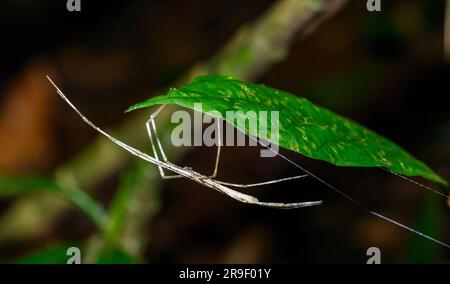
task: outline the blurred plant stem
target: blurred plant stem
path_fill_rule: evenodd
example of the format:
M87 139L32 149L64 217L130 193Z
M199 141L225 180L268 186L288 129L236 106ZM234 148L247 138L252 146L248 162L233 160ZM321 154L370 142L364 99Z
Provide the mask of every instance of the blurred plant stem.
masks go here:
M291 41L295 35L304 36L313 30L321 22L336 13L348 0L284 0L276 2L270 9L254 22L240 28L225 47L209 60L196 65L176 82L172 85L178 85L188 82L198 74L216 74L233 75L243 80L249 81L253 80L263 73L274 64L284 59L288 52ZM120 191L112 206L116 208L110 221L112 226L107 234L109 243L116 243L133 256L139 257L145 246L147 227L151 217L155 212L147 209L151 204L155 203L154 198L158 195L159 179L156 168L152 166L141 169L132 174L135 179L140 181L130 186L122 186ZM130 159L130 155L100 136L89 146L72 160L61 166L55 172L55 177L58 183L89 189L116 171ZM150 113L142 111L134 113L121 125L110 131L113 135L126 143L139 146L144 146L147 140L144 124ZM24 220L13 218L10 213L22 210L40 201L36 196L31 199L23 198L5 214L0 222L0 228L7 230L21 225ZM61 213L67 207L60 204L47 202L46 207L54 207L49 214L41 214L39 220L34 222L33 229L28 229L28 235L18 237L25 238L30 238L39 233L43 223L47 223ZM169 118L172 108L167 108L158 118L158 123L162 129L169 123ZM88 255L93 255L104 246L93 240L93 245L88 246ZM175 160L182 155L185 150L180 148L171 158ZM126 176L122 183L127 183ZM65 90L69 95L71 90ZM114 220L116 216L120 221Z
M96 234L88 241L84 257L84 262L91 263L96 263L103 255L107 255L119 248L139 261L140 255L145 248L144 246L148 237L147 221L152 219L152 216L159 211L160 201L158 188L161 181L158 178L158 172L153 170L153 166L142 160L137 160L120 176L120 183L109 210L110 221L102 234Z

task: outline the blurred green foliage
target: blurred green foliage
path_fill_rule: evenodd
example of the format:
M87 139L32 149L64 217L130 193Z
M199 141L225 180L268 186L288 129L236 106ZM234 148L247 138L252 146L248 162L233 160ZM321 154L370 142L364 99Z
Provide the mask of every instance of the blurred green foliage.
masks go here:
M0 197L8 197L26 194L48 192L60 195L65 199L71 202L77 206L97 225L100 230L106 229L107 219L103 207L82 190L77 188L59 184L52 179L39 177L35 178L11 178L0 176Z

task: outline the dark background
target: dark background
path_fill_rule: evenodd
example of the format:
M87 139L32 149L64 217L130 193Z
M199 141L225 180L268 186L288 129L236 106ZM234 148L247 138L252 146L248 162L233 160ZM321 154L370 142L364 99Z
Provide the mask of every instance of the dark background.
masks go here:
M50 175L55 168L75 156L95 139L96 135L56 95L45 79L45 74L51 74L86 115L101 127L112 128L128 118L123 110L173 82L195 64L212 56L242 25L255 19L271 6L273 1L250 0L246 1L82 1L81 13L67 13L64 1L4 1L0 5L1 48L0 81L0 174L18 178L33 175ZM369 13L365 8L365 1L352 1L341 11L307 37L295 37L288 56L259 77L257 81L307 98L318 104L358 121L401 145L448 180L450 176L450 117L448 105L450 66L443 59L444 1L395 0L383 3L383 13ZM322 206L289 211L282 211L245 205L186 180L166 181L158 185L157 208L145 227L147 242L141 253L142 261L152 263L294 263L298 262L319 263L366 262L366 249L373 246L381 248L383 263L449 262L449 250L375 217L326 187L308 179L278 184L250 192L267 200L302 201L324 199ZM450 243L449 211L445 200L406 181L377 169L338 168L284 151L288 156L374 210ZM29 253L59 243L83 243L93 234L94 226L78 209L64 210L42 230L27 232L37 211L14 211L22 197L0 199L0 262L9 262ZM255 182L298 174L295 168L280 159L260 159L257 148L226 148L223 153L219 177L230 182ZM128 161L107 178L93 185L88 191L106 207L110 204L122 173L133 164ZM215 149L198 148L187 152L176 160L176 164L189 165L202 172L210 172L213 162ZM143 122L132 131L145 131Z

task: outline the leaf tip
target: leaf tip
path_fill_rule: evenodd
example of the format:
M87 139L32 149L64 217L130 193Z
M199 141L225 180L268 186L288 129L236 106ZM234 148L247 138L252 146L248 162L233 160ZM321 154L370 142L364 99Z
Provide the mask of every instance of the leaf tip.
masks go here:
M129 107L124 111L124 113L128 113L133 111L137 109L136 105L133 105Z

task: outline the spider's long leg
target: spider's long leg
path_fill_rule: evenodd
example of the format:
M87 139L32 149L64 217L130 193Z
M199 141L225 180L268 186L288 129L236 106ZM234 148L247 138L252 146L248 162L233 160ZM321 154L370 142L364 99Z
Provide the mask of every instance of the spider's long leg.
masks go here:
M158 135L155 123L155 118L166 105L161 105L151 116L148 122L147 123L147 128L149 132L150 130L148 124L150 121L154 134L155 134L155 138L162 157L163 161L168 162L168 159L162 147L162 144L158 136Z
M217 175L220 159L222 143L221 123L221 119L217 117L216 119L217 121L217 149L215 163L213 172L211 175L204 177L207 178L215 178Z
M258 183L246 184L230 183L222 181L214 180L215 181L220 184L233 187L246 188L261 186L278 183L291 180L303 178L308 176L310 175L305 174L303 175L301 175L290 177L262 182Z
M126 144L112 136L97 126L81 113L64 94L59 88L51 79L48 75L46 77L56 90L58 95L79 115L84 122L114 143L127 151L131 154L135 156L151 163L155 165L160 166L169 170L180 174L192 179L194 171L190 171L170 163L165 163L143 152Z
M155 118L165 106L166 105L162 105L153 113L152 113L149 119L146 123L147 132L150 140L153 153L156 160L160 161L159 158L152 133L152 128L154 132L154 133L163 161L167 163L168 161L167 157L164 152L160 141L158 137L154 120ZM158 166L159 171L162 178L165 179L181 178L184 176L180 175L166 175L163 168L160 166Z
M254 183L250 184L246 184L232 183L216 180L215 181L220 184L233 187L243 188L247 188L261 186L272 184L273 184L286 181L291 180L303 178L309 176L308 174L305 174L301 175L290 177L279 179L272 180L264 182ZM219 142L218 146L218 154L216 160L216 168L215 166L214 174L209 177L214 178L216 173L217 173L217 169L219 161L221 138L220 133L221 135L220 128L220 123L218 126L219 134L218 138Z
M312 206L319 205L323 202L321 201L299 202L295 203L286 203L270 202L266 202L260 201L256 198L250 195L243 194L234 190L224 187L217 190L231 197L232 198L244 203L252 204L265 207L269 207L281 209L292 209Z

